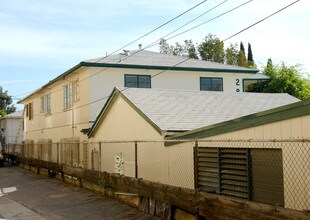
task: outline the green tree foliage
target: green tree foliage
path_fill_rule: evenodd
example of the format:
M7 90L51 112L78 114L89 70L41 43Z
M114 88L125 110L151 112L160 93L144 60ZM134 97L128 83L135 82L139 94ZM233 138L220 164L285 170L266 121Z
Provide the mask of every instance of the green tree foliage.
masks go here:
M211 61L215 62L224 63L225 58L224 45L223 41L222 41L214 35L210 34L209 35L205 37L204 41L199 44L198 49L199 54L202 60Z
M159 46L160 53L168 54L172 54L171 50L171 46L169 45L165 39L160 39Z
M13 102L12 97L8 95L8 91L3 91L3 89L0 85L0 115L4 116L4 115L12 113L16 111L16 107L12 104Z
M247 62L247 66L250 68L254 68L255 64L254 63L252 51L250 42L249 44L248 42L248 47Z
M186 57L198 59L196 48L192 40L185 40L183 45L177 42L176 42L174 46L168 44L166 40L165 39L161 39L159 43L160 49L160 53L163 53L178 56L186 56Z
M236 44L230 44L230 45L225 51L226 64L233 65L237 65L238 63L238 51L237 49L238 45Z
M240 66L246 67L248 66L247 64L247 60L245 55L245 51L243 43L241 41L240 46L240 48L237 59L237 65Z
M242 41L240 44L240 51L243 51L245 54L245 49Z
M251 44L248 44L248 60L246 57L245 49L243 44L241 41L239 51L238 50L238 43L230 44L228 48L224 51L224 43L218 38L214 35L208 34L200 44L194 44L192 40L185 40L183 44L176 42L175 45L169 45L165 39L161 39L159 45L159 49L161 53L179 56L183 56L191 58L222 63L247 67L251 68L255 68L251 46Z
M194 44L192 41L193 40L185 40L184 43L184 51L185 55L186 55L190 58L198 59L198 57L195 45Z
M270 57L267 62L267 66L265 67L269 68L272 68L273 66L272 60Z
M304 100L310 98L310 82L309 78L305 78L302 73L299 65L287 66L283 63L279 65L273 65L270 58L268 64L264 69L263 73L271 78L271 79L262 86L260 85L262 89L262 92L267 93L287 93L299 99ZM258 85L253 84L253 85L249 87L248 92L255 91Z

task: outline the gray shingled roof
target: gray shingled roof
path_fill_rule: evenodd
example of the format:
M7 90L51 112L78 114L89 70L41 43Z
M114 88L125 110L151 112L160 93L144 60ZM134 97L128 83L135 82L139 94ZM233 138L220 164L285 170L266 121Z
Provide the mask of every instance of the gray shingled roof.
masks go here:
M243 67L223 64L215 62L205 61L194 59L189 59L186 57L169 55L161 53L144 50L136 50L129 52L129 55L124 54L126 53L117 54L106 57L103 57L82 61L86 63L107 64L134 65L149 66L156 67L172 67L179 63L178 68L192 68L204 69L227 70L245 71L254 72L258 72L259 71Z
M139 109L155 124L162 130L167 131L186 131L238 118L266 110L297 102L301 100L289 95L276 93L271 94L263 93L247 93L225 92L201 91L187 91L175 90L153 89L144 89L128 88L123 91L119 89L122 94L126 97Z

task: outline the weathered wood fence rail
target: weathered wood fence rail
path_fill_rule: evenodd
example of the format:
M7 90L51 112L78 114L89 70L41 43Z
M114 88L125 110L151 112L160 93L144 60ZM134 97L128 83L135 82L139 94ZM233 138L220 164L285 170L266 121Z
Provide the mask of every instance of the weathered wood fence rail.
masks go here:
M63 164L28 158L19 157L14 155L7 155L7 157L14 161L14 160L23 165L38 169L47 169L50 177L60 173L63 179L65 175L77 178L80 182L80 187L85 183L93 183L105 188L112 188L127 193L137 194L143 197L149 198L184 210L197 216L197 218L218 219L310 219L310 212L293 210L280 207L263 204L234 198L203 192L198 192L194 190L177 187L130 177L120 175L68 166Z

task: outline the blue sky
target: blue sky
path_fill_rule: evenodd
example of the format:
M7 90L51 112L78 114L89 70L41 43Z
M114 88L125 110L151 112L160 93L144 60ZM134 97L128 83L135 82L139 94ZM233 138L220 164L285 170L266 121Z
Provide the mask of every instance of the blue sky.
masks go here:
M0 0L0 85L14 97L20 98L24 96L83 60L103 56L116 50L193 6L202 1L178 0L129 0L99 0L95 1L75 0L64 0L60 1L50 0ZM310 1L302 0L291 7L258 25L235 37L225 42L225 46L242 41L246 45L250 41L255 61L259 68L271 57L274 63L284 62L289 65L302 64L305 72L310 72L309 54L310 48L310 31L309 27L310 15ZM195 42L201 42L209 32L222 39L226 38L292 2L288 0L254 0L239 9L176 38L172 39L167 43L182 42L186 39L191 39ZM173 30L223 1L224 0L209 0L197 8L161 29L131 45L126 49L138 49L139 42L145 46L162 37ZM203 22L247 1L248 0L228 0L215 10L205 15L185 28L189 28ZM148 50L158 51L158 45Z

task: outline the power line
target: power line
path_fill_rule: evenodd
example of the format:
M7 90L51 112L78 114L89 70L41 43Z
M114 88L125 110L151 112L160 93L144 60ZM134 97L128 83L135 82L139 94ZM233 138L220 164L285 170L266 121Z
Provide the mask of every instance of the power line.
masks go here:
M166 35L161 38L162 39L163 39L168 36L183 28L184 27L198 19L211 11L215 9L221 5L228 1L229 0L225 0L223 1L212 8L208 10L202 14L193 19L176 29ZM160 39L158 40L157 40L145 47L144 49L147 49L152 47L158 44L156 43L161 40Z
M106 56L101 58L94 62L95 63L97 63L109 57L120 50L121 50L134 43L152 33L168 24L182 16L187 13L196 8L204 3L208 1L209 0L204 0L202 1L190 8L173 18L159 26L155 28L143 35L138 38L115 51ZM104 71L110 67L106 67L105 69L101 70L98 72L80 81L84 81L93 76L98 74L99 73ZM53 92L55 92L62 91L60 90L56 91Z
M154 32L168 24L182 16L187 13L209 0L204 0L195 5L189 9L180 14L173 18L161 25L155 28L138 38L134 40L120 48L121 49L116 50L108 55L109 56L104 57L97 61L98 63L101 60L106 58L123 49L131 45L141 39Z
M249 26L236 33L225 39L222 41L225 41L232 38L233 37L243 32L256 25L269 18L284 10L289 7L300 1L301 0L296 0L298 1L293 2L290 4L284 7L268 16L264 18Z
M164 38L172 34L196 20L206 14L215 9L227 1L229 0L225 0L220 3L212 8L208 10L202 14L183 25L157 40L143 48L143 50L146 49L147 49L159 44L158 41L159 43L160 39ZM169 40L171 39L187 32L209 22L218 18L236 9L241 7L246 4L254 0L251 0L247 2L240 5L213 18L186 31L167 39ZM88 77L83 80L85 80L98 74L105 71L107 69L111 67L105 67L104 69L99 71ZM123 61L133 56L141 51L142 50L137 50L132 54L129 55L122 60ZM102 58L98 60L101 60L105 58ZM96 61L95 63L99 62L100 61ZM117 62L118 63L121 61Z
M171 37L166 40L169 40L176 37L188 32L201 26L218 18L222 16L239 8L253 1L254 0L250 0L248 1L243 3L223 13L210 19L195 26L182 32Z
M245 29L244 29L241 31L224 40L225 41L238 34L250 28L272 16L282 11L287 8L301 0L298 0L294 2L279 10L272 14L257 22ZM186 59L164 70L163 70L152 76L150 77L152 78L156 77L169 70L189 60L191 58L186 58ZM109 95L101 98L88 103L77 107L73 107L71 110L79 109L80 108L96 103L105 99L109 97ZM208 20L209 21L213 20L238 8L254 0L250 0L232 9L225 12L220 15ZM205 22L201 23L201 24L194 27L195 28L202 25L203 24L207 23ZM125 88L121 90L119 91L121 92L126 90L130 88ZM64 112L62 111L60 112L52 113L54 114L58 114ZM187 32L193 29L193 28L190 29L186 31ZM98 72L94 74L90 76L90 77L98 73ZM185 32L183 32L179 34L183 34ZM103 70L105 70L110 67L108 67Z
M178 34L168 39L171 39L175 37L185 33L200 26L218 18L224 15L241 7L254 0L250 0L248 1L243 3L217 16L213 17L213 18L185 31ZM163 70L152 76L150 77L153 78L157 76L160 75L165 72L185 62L191 58L188 58L170 67L165 70ZM77 107L72 108L72 109L76 109L84 107L98 102L108 98L110 96L108 95L101 98L88 103ZM82 80L80 80L80 82L84 81L110 68L111 67L105 67L104 69L97 72L87 77ZM135 55L141 51L142 50L139 50L134 53L126 57L121 61L123 61ZM217 7L224 3L225 1L217 5L209 10L208 11L212 10ZM58 112L52 114L58 114L64 112L62 111ZM62 89L52 92L54 93L60 91L62 91ZM150 44L144 48L146 48L151 45L154 43ZM129 88L124 88L126 89L120 91L124 91Z

